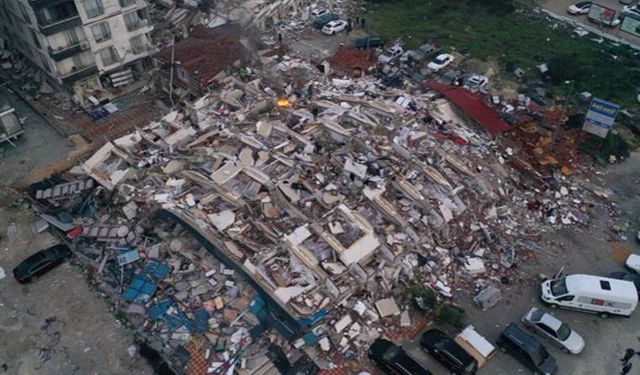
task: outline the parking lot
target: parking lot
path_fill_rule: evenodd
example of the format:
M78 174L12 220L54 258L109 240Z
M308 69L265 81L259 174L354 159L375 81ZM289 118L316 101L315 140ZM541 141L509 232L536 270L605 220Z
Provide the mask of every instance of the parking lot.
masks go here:
M551 310L539 301L538 275L542 273L550 275L566 265L566 274L583 273L597 275L605 275L615 271L625 271L624 267L609 256L612 248L608 235L612 220L602 207L593 213L596 218L589 228L581 229L569 227L549 235L559 246L548 250L557 256L537 254L536 261L529 264L519 264L518 268L525 276L523 281L503 288L503 298L497 305L483 313L473 305L471 294L464 291L458 291L457 302L466 309L469 321L477 331L494 344L500 333L509 322L519 322L527 311L533 306L544 309L566 323L583 337L586 343L584 351L576 356L566 354L550 342L537 336L557 361L560 374L581 374L590 375L619 374L622 366L620 360L627 348L640 349L638 330L640 323L640 312L636 311L630 318L614 317L602 319L595 315L567 310ZM640 154L634 154L626 163L611 167L606 177L607 184L617 193L614 198L624 213L615 223L632 223L628 235L629 240L621 245L633 252L640 253L640 248L634 239L640 205L637 197L640 190L633 172L633 166L640 162ZM511 356L499 352L479 372L478 374L507 375L530 372ZM419 337L403 343L404 347L418 359L427 364L434 374L448 374L447 370L419 349ZM633 366L630 374L640 374L640 358L636 357L632 361Z
M593 27L597 27L597 25L589 21L586 15L570 15L567 11L567 7L580 1L581 0L536 0L536 3L543 8L553 12L559 15L574 19L580 22ZM640 48L640 38L623 31L618 26L613 28L599 27L600 30L633 43ZM617 0L597 0L596 3L611 9L615 9L618 16L620 13L624 5Z

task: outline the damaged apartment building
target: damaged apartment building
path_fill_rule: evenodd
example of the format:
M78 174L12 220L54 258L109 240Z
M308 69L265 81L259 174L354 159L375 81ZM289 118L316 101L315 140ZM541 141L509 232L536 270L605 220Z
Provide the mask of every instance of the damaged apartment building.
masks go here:
M63 87L72 94L75 102L86 107L110 99L109 89L122 87L130 84L140 77L149 61L149 55L153 52L149 35L153 28L149 21L148 6L145 0L0 0L0 37L7 46L18 51L42 72L41 77L54 87Z
M429 83L401 89L381 88L372 77L330 78L305 61L287 56L241 76L223 76L216 90L127 135L105 144L91 157L65 174L66 181L35 193L34 199L54 205L39 215L76 243L78 257L104 278L113 275L109 284L120 309L134 314L141 330L157 341L165 354L197 342L210 373L220 373L221 366L235 357L245 373L258 373L241 360L252 356L237 347L262 338L255 317L267 305L273 326L290 346L306 351L317 363L327 363L335 353L352 359L364 355L369 344L377 337L399 327L408 327L424 313L415 311L404 290L408 284L420 283L446 301L461 289L474 293L501 286L504 280L519 278L515 263L528 261L539 248L537 234L554 226L588 222L584 207L588 191L565 178L540 178L516 150L496 140L486 126L471 119ZM63 223L54 216L66 199L74 218ZM230 349L220 344L221 335L227 335ZM190 350L192 360L198 349Z

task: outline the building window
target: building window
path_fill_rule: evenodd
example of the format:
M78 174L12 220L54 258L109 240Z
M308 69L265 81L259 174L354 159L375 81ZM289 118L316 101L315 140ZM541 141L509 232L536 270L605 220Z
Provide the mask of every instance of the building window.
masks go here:
M131 6L131 5L135 4L136 1L134 0L119 0L119 2L120 6L124 8L125 7Z
M110 28L108 22L102 22L91 26L91 30L95 41L96 41L96 43L103 41L108 40L111 38L111 33Z
M75 28L72 29L64 30L63 34L65 38L67 47L68 46L73 46L79 44L80 42Z
M74 55L71 57L73 64L72 70L74 70L74 71L82 68L83 66L82 60L80 56L81 55Z
M135 54L139 54L143 52L147 49L146 44L146 39L145 35L140 35L130 39L130 44L132 48L133 53Z
M104 67L109 66L114 64L118 62L119 61L119 57L114 47L110 46L111 47L104 48L98 51Z
M29 31L31 35L33 41L36 47L40 49L42 48L38 37L35 32L31 29L29 29Z
M36 11L36 17L40 26L46 26L69 19L78 15L77 10L73 1L68 1L63 3L62 3L43 8Z
M101 0L83 0L83 6L87 15L88 18L93 18L101 15L104 13L104 9Z
M135 30L146 25L147 25L147 21L145 17L144 12L140 10L124 14L124 19L127 30L130 32Z

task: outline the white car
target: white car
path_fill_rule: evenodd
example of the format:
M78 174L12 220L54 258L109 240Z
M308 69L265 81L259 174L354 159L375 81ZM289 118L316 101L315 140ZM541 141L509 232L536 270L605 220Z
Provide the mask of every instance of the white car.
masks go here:
M341 20L335 20L329 22L322 27L322 33L323 33L327 35L333 35L344 30L345 30L348 25L347 21Z
M310 13L312 17L316 18L329 13L328 10L327 10L323 8L315 8Z
M482 88L487 85L488 81L489 81L487 77L480 75L473 74L465 80L464 85L466 88L474 90L474 89L478 89Z
M590 10L593 3L594 2L588 1L584 1L574 4L570 5L567 10L568 13L572 15L580 15L589 13Z
M630 255L629 255L625 262L625 266L637 273L640 273L640 255L632 254Z
M426 67L432 71L437 72L441 70L449 65L454 61L454 57L452 55L448 54L440 54L431 62Z
M631 15L633 16L640 17L640 5L637 4L635 5L624 6L621 13L624 16Z
M564 351L570 354L579 354L584 349L585 343L584 339L577 333L570 328L567 324L559 320L552 315L534 307L523 317L522 322L529 330L534 332L543 337L549 338Z
M390 62L402 54L404 50L403 49L400 45L394 45L388 49L382 54L378 57L378 61L381 63L385 64Z

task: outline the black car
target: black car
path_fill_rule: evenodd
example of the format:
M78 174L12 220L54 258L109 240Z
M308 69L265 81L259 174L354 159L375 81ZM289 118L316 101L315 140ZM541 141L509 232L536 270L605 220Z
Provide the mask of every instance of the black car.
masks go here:
M65 245L59 244L43 250L41 250L29 257L12 270L16 280L20 283L26 283L32 280L33 277L40 276L59 265L67 258L71 256L71 250Z
M640 295L640 274L636 274L623 272L614 272L610 274L609 275L610 278L622 280L629 281L633 282L639 295Z
M479 367L477 361L460 346L456 342L441 331L436 329L431 329L424 333L421 338L420 343L421 347L433 356L454 374L461 375L474 375Z
M508 353L515 357L518 361L531 370L536 374L543 375L554 375L557 371L557 367L556 360L549 354L544 346L535 338L513 323L510 323L501 334L497 342L498 348L503 352Z
M355 47L358 49L376 48L383 47L384 43L383 39L378 36L371 35L365 37L359 38L355 40Z
M370 346L368 354L373 361L388 374L399 375L432 375L432 373L424 366L411 357L400 347L385 339L378 339Z

